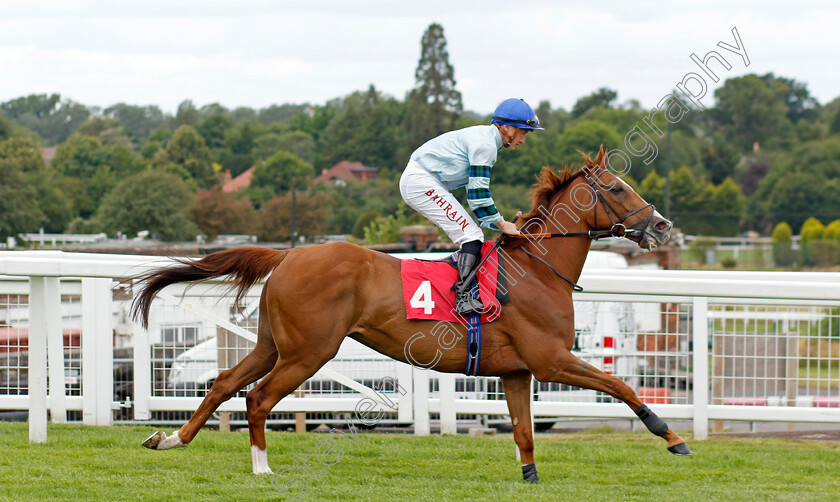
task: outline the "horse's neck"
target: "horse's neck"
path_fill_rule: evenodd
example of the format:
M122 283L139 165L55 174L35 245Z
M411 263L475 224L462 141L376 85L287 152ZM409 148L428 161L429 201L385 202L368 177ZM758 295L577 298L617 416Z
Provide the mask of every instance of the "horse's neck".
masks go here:
M549 239L545 246L548 251L548 258L550 263L576 283L580 277L586 257L590 249L591 241L588 237L563 237ZM587 226L581 225L582 226L570 228L566 226L568 233L583 232L590 230Z
M591 245L591 240L585 236L571 236L543 239L539 244L548 252L542 257L558 270L575 282L579 279L587 255ZM551 233L566 233L570 234L587 232L592 229L588 222L587 211L578 209L571 203L568 197L562 197L553 207L550 213L543 213L546 229ZM556 210L561 203L570 210Z

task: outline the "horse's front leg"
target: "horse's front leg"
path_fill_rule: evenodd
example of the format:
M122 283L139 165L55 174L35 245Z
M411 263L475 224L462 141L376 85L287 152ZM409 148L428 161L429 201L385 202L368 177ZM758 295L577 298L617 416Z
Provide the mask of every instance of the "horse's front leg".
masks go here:
M535 377L542 382L556 382L594 390L604 392L626 403L642 421L650 432L666 440L668 450L677 455L690 455L691 452L682 438L668 427L666 423L653 412L640 400L635 392L622 380L600 370L580 359L564 348L554 353L551 362L543 359L542 363L531 367Z
M521 371L506 376L502 376L501 379L512 423L514 439L519 449L523 472L524 481L535 483L539 482L533 452L534 446L531 419L530 400L530 391L531 373L527 371Z

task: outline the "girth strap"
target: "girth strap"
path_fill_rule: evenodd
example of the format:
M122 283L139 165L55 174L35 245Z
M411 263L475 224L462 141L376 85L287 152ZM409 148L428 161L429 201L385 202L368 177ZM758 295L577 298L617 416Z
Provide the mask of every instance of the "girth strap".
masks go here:
M481 352L481 323L479 314L472 314L467 316L468 328L468 348L466 369L465 374L469 376L478 376Z

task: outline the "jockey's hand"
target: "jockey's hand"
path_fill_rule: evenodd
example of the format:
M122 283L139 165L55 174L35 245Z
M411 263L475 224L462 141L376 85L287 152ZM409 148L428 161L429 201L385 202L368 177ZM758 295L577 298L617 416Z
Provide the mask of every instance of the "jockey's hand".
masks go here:
M508 235L520 235L520 232L514 223L502 220L495 222L500 231Z

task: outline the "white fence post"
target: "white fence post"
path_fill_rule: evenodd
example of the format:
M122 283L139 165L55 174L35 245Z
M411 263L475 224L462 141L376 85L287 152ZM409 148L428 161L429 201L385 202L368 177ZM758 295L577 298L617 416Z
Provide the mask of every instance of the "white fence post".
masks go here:
M151 357L148 331L140 326L139 322L135 322L133 326L133 388L134 420L148 420L151 418L150 407L150 397L152 392L151 385Z
M413 398L414 394L413 389L413 366L403 363L398 363L397 368L397 379L400 386L406 391L405 394L397 392L398 406L398 421L402 423L413 422Z
M704 440L708 438L708 400L709 376L708 345L709 341L708 318L708 297L694 297L692 306L693 320L692 328L693 350L693 390L694 411L693 426L695 440Z
M430 436L429 392L429 370L414 367L412 368L413 378L413 383L412 387L414 399L413 398L414 418L414 434L420 436Z
M456 376L452 373L436 373L439 380L440 412L440 431L441 435L448 434L457 435L457 425L455 407L456 394L455 389Z
M82 282L82 336L83 358L83 423L87 425L111 425L113 416L112 410L113 394L113 355L112 300L111 279L85 278Z
M62 328L60 288L59 279L55 277L44 277L45 286L45 297L46 313L48 370L49 380L49 398L50 416L53 423L66 423L64 348L64 340Z
M60 304L48 304L49 300L54 300L56 296L55 291L50 291L50 287L55 285L57 281L50 281L48 277L34 276L30 280L28 346L28 358L29 440L33 443L43 443L47 441L47 341L49 334L48 330L51 324L48 320L50 310L60 312ZM57 337L61 340L61 332Z

